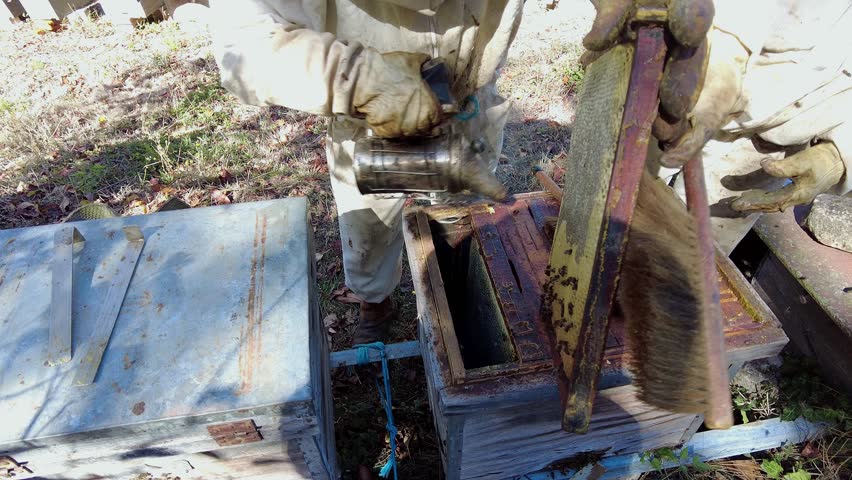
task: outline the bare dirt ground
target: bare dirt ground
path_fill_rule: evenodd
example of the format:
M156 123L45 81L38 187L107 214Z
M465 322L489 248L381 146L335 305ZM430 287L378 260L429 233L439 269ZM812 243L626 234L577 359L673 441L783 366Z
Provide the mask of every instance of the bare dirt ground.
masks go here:
M26 24L0 33L0 170L0 228L14 228L58 222L77 207L88 202L105 203L122 216L152 213L170 198L178 197L193 207L300 195L310 198L322 311L333 349L348 347L357 315L355 305L334 299L344 288L336 212L329 184L324 148L325 119L281 108L261 108L242 105L221 88L206 32L167 21L132 31L117 30L105 20L68 23L63 31L38 35ZM579 43L595 12L585 0L562 0L556 10L546 10L547 0L528 0L525 7L525 18L497 85L502 94L515 100L497 173L514 193L539 189L528 172L537 163L549 169L564 159L570 142L573 95L583 79L577 61L582 50ZM390 452L372 369L338 370L333 374L337 443L345 478L358 477L359 470L376 473ZM440 460L420 360L395 361L391 370L396 421L400 433L398 454L401 479L440 478ZM392 330L390 342L416 338L416 310L410 279L405 278L397 293L402 319Z

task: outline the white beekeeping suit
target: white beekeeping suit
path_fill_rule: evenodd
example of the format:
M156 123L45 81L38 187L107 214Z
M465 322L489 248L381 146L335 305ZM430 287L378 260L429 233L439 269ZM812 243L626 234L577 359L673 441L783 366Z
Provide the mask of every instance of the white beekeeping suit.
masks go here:
M244 102L257 105L280 105L311 113L332 116L327 153L332 184L338 211L347 286L368 304L386 303L379 314L389 311L388 297L399 282L403 241L401 223L404 199L360 195L352 168L354 141L365 135L367 123L352 118L364 116L373 129L389 127L384 136L411 135L428 129L436 122L432 114L420 114L430 108L429 92L412 93L420 82L419 67L426 57L442 57L451 71L451 91L458 100L476 93L481 113L470 121L498 150L509 104L495 94L494 82L520 22L523 0L211 0L211 30L223 85ZM382 55L390 52L410 52L421 56ZM384 115L389 108L396 117Z
M753 211L772 211L811 201L814 195L827 191L841 194L851 191L852 179L848 173L852 157L852 71L848 68L852 51L852 0L752 0L745 2L733 0L716 0L715 33L710 37L733 36L739 41L739 47L727 49L718 61L725 62L735 57L742 70L740 97L731 108L721 131L703 150L710 203L718 217L713 220L717 242L729 254L758 218L757 214L736 218ZM776 177L791 177L796 184L788 185L785 190L771 194L755 191L743 194L750 188L770 188L766 175L755 175L764 159L783 160L786 153L786 161L764 163L763 169ZM751 146L753 138L759 139L761 154ZM707 80L713 75L713 53ZM683 183L679 180L678 189L683 193ZM722 45L721 40L710 45Z

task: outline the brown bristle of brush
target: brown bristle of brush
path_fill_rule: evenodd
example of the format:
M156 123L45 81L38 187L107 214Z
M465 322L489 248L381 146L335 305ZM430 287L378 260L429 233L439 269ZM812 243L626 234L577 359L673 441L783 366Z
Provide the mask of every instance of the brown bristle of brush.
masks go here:
M707 407L707 381L706 351L702 327L703 277L695 221L671 189L646 171L641 181L621 274L618 297L626 322L628 340L633 356L631 369L642 401L669 411L683 413L703 413Z

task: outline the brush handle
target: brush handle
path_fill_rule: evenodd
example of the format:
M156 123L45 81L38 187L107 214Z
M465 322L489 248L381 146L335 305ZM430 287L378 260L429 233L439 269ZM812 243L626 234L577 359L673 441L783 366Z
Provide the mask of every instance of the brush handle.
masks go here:
M540 184L559 204L561 207L561 202L563 194L562 189L545 173L540 166L533 167L533 172Z
M719 281L717 270L707 194L704 174L703 161L700 153L683 167L688 210L696 222L704 282L704 317L702 325L706 347L708 367L708 409L705 413L705 424L710 429L725 429L733 426L733 417L728 372L728 365L725 359L725 348L723 328L723 318L720 304Z

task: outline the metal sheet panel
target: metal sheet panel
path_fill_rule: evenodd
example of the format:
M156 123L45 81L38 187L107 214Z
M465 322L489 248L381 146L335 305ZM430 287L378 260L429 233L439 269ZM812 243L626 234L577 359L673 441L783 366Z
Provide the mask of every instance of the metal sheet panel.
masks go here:
M73 361L57 366L47 366L51 270L54 234L59 225L0 231L0 426L0 444L22 440L258 406L311 400L309 340L311 272L306 201L302 197L271 201L167 212L141 216L89 221L74 224L86 238L86 248L74 258ZM121 227L138 224L147 239L94 384L86 386L72 386L80 348L88 337L125 244Z

